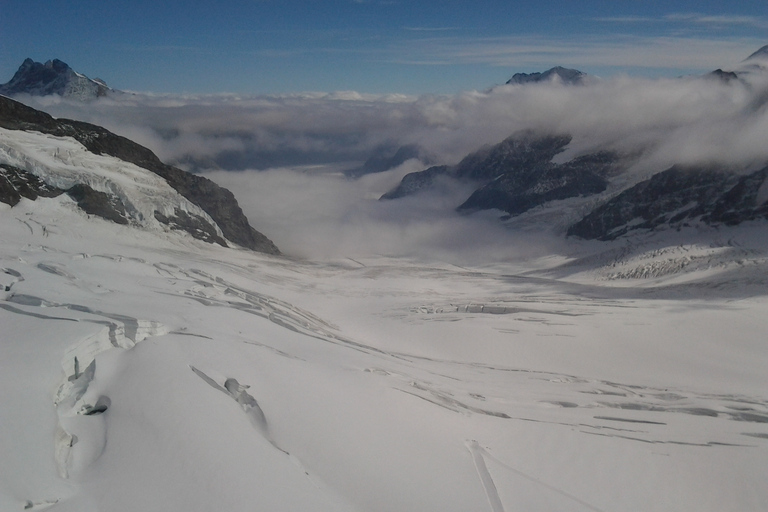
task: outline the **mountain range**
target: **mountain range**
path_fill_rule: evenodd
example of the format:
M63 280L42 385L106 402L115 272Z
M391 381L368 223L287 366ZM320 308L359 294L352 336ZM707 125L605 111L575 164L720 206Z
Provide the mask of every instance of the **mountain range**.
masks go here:
M393 200L431 190L439 180L455 181L475 188L455 209L463 214L484 210L499 210L505 222L514 223L522 216L554 214L563 204L567 213L559 216L557 230L566 235L589 239L609 240L632 233L696 225L721 226L768 218L765 202L767 162L754 162L746 169L718 163L687 164L681 163L661 168L639 180L627 174L642 157L642 150L623 152L611 147L598 147L579 153L568 151L572 142L572 134L528 129L514 133L498 144L482 147L453 165L442 164L405 175L399 185L382 195L381 200ZM69 120L57 120L2 98L3 124L5 128L36 130L52 135L73 137L98 154L110 154L148 169L167 180L180 194L202 208L212 218L212 223L182 209L144 213L159 223L187 231L200 238L223 243L225 239L242 246L273 253L278 250L263 235L250 228L230 192L216 189L212 182L162 163L150 151L96 126ZM87 78L57 59L41 64L27 58L9 83L0 87L0 91L33 94L58 94L82 99L102 96L110 90L100 81ZM345 175L354 178L391 169L413 158L426 163L439 160L415 143L403 145L386 144L378 147L362 166L346 170ZM516 73L506 84L521 87L538 87L544 85L589 87L596 79L579 70L556 67L540 73ZM100 196L105 190L80 191L78 202L92 211L122 223L130 220L129 208L117 197ZM768 53L768 45L751 54L736 71L717 70L692 80L742 80L750 74L762 72ZM23 178L5 164L6 190L11 190L9 183L33 183L32 178ZM762 94L755 90L755 110L763 108ZM39 189L41 194L54 194L49 182ZM21 193L17 190L8 196L10 201ZM73 183L69 186L88 187L88 183Z
M494 145L484 147L467 156L455 165L439 165L406 175L397 186L383 195L381 200L391 200L431 190L439 179L447 179L471 185L476 189L464 202L456 205L458 211L500 210L509 223L526 212L553 213L566 204L559 228L567 235L588 239L611 240L626 234L695 225L719 226L740 224L747 221L768 219L768 180L768 161L753 162L743 168L727 163L678 164L661 169L640 180L630 178L629 172L641 157L642 151L621 153L611 148L594 148L589 152L572 156L564 161L557 157L567 150L572 139L570 134L523 130ZM584 74L575 70L552 69L544 73L515 75L509 83L531 86L544 82L579 83ZM763 72L768 52L768 45L749 56L739 70L726 72L719 69L696 80L705 80L714 77L724 80L739 79L755 71ZM757 89L752 109L757 112L765 107L765 96Z
M481 245L474 260L443 253L393 255L386 251L308 259L286 257L247 220L233 194L205 178L165 164L151 150L95 124L49 115L0 95L0 510L40 512L211 512L571 511L575 512L764 511L768 502L768 414L766 321L768 313L768 240L765 231L768 168L763 161L741 166L680 164L638 173L631 170L646 154L614 147L586 147L566 131L520 130L457 161L407 175L385 202L365 201L380 216L398 209L398 229L414 232L420 244L437 247L429 238L444 236L453 246ZM240 184L263 174L274 178L267 213L314 226L306 216L328 213L313 197L325 193L305 178L292 188L284 170L245 175ZM321 176L346 193L365 181L389 184L402 174L369 176L387 166L438 158L417 146L382 144L347 177ZM412 223L422 197L445 192L446 180L469 192L454 205L464 214L490 208L510 226L530 221L531 230L504 230L492 215L460 216L438 209L450 221L436 226ZM354 210L341 221L334 244L351 232L398 241ZM746 73L763 73L760 53L742 70L701 78L705 88L739 87ZM522 83L511 87L591 92L555 81ZM496 253L462 225L502 235ZM295 215L277 203L291 193L311 206ZM763 89L748 89L751 109L764 114ZM61 102L90 109L98 102ZM687 224L719 227L676 231ZM538 235L552 227L564 238ZM764 133L754 124L755 139L762 144Z

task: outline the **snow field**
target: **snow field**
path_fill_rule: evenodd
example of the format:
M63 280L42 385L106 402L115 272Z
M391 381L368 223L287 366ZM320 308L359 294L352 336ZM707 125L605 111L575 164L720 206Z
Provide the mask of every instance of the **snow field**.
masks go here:
M0 410L4 432L0 507L7 510L44 509L60 511L217 510L513 511L764 510L768 504L763 478L768 470L768 408L764 322L768 300L750 288L720 282L728 268L691 277L680 287L680 275L648 281L609 280L580 266L564 271L562 258L474 267L370 257L342 262L302 262L211 246L174 233L150 232L85 217L60 198L4 209L0 218L0 265L5 292L0 303L3 397ZM58 426L78 439L57 463L55 434ZM757 264L743 267L758 282L764 269Z

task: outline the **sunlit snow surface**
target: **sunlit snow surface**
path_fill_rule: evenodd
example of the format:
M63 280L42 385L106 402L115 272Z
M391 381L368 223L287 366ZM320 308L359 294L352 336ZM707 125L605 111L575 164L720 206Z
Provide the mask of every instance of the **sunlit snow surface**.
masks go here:
M765 226L745 227L719 245L680 245L673 249L615 252L593 257L595 245L584 246L584 259L559 256L475 268L380 258L305 263L195 242L179 234L144 231L84 216L65 195L55 199L0 207L0 383L0 509L74 511L531 511L758 511L768 509L768 366Z

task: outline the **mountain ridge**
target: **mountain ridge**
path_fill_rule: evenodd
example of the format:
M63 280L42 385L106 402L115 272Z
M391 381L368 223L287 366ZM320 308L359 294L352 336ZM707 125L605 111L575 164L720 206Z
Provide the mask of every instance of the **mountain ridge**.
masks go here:
M551 223L552 217L559 217L557 226L565 235L588 239L611 240L637 232L702 225L711 226L730 226L745 222L768 219L768 161L754 161L744 165L707 162L696 165L684 165L680 162L647 172L647 176L626 177L648 148L628 148L625 155L618 153L612 147L596 145L588 150L573 151L570 134L544 130L521 130L496 145L482 147L466 156L457 165L438 165L404 176L399 184L381 196L381 200L391 200L419 193L434 187L438 179L448 179L470 184L475 190L461 203L456 205L455 210L464 214L484 210L496 210L503 213L502 219L514 224L521 215L535 210ZM749 84L750 74L764 71L760 60L768 58L768 44L755 52L733 71L716 70L708 74L680 80L720 81L722 87L730 87L738 83L754 93L753 110L758 113L765 103L764 93ZM535 85L550 80L561 68L553 68L550 72L515 75L514 83ZM558 208L568 212L557 216Z
M111 156L145 169L159 176L182 196L205 211L222 231L223 237L238 245L254 250L271 254L279 254L279 250L268 238L251 227L232 193L204 177L187 173L179 169L163 163L152 151L124 137L115 134L97 125L68 119L58 119L9 98L0 96L0 127L11 130L32 131L59 137L68 137L77 141L93 154ZM192 227L190 220L187 213L176 212L176 218L173 225L178 226L194 235L202 226ZM162 214L160 221L170 219Z
M543 72L523 73L516 73L505 83L508 85L516 85L533 83L554 82L569 85L581 85L589 83L593 78L588 74L576 69L571 69L560 66L556 66Z
M83 101L90 100L105 96L114 91L101 79L92 79L72 69L69 65L58 59L53 59L43 63L33 61L31 58L26 58L8 83L0 85L0 94L10 96L23 93L35 96L57 95Z

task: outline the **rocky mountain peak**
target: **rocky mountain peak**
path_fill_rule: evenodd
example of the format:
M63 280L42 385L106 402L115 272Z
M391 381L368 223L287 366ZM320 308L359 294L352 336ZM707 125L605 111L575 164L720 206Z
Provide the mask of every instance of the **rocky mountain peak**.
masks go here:
M224 245L229 241L246 248L270 254L279 254L279 250L271 240L250 225L232 193L204 177L188 173L164 163L149 149L96 125L68 119L59 119L0 95L0 128L73 139L94 155L108 156L136 166L160 177L180 196L196 207L194 212L159 204L155 198L146 196L158 209L140 217L153 216L160 223L172 229L184 231L199 239ZM118 223L129 223L125 211L127 206L119 194L107 194L89 187L87 172L73 185L61 190L57 181L46 182L47 175L44 166L28 165L19 166L5 158L0 158L0 201L14 206L21 198L51 197L66 192L86 213L96 215ZM0 151L0 157L18 153L13 150ZM117 185L103 188L110 190L121 188ZM218 235L217 226L224 238Z
M768 45L766 45L762 47L745 59L747 61L759 59L764 59L768 60Z
M543 72L525 73L516 73L505 83L509 85L518 84L549 82L557 82L570 85L581 85L585 83L589 80L589 75L579 70L566 68L557 66Z
M11 96L18 94L28 94L36 96L58 95L83 100L88 100L107 95L111 90L103 80L95 80L75 71L66 63L58 59L49 60L44 63L38 63L27 57L21 65L10 81L0 86L0 94Z

